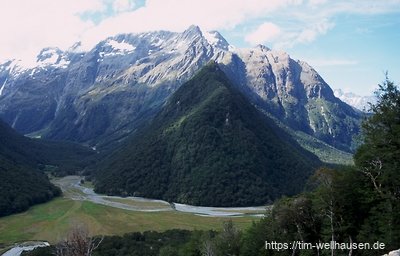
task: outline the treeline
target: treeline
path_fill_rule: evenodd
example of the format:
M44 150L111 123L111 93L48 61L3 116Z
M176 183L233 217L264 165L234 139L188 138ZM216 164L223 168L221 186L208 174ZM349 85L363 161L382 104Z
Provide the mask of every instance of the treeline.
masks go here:
M285 198L276 203L269 215L260 222L253 225L244 236L244 245L252 241L257 241L258 246L245 248L246 253L242 255L382 255L400 247L400 205L398 201L380 197L369 183L368 179L356 169L349 169L337 171L326 169L321 169L314 178L320 183L318 189L312 193L304 194L291 198ZM334 249L332 254L330 250L319 250L315 248L307 250L295 250L290 248L282 252L272 248L265 250L265 241L287 243L294 241L300 241L312 244L333 242L346 245L343 250ZM383 250L363 250L351 249L349 245L355 243L369 243L371 246L378 241L386 245Z

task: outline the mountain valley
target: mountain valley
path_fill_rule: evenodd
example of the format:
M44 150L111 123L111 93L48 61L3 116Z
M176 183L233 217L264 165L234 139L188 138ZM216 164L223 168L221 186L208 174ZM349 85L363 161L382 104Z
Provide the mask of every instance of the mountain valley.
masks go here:
M313 68L304 62L291 59L287 53L272 50L264 46L246 49L238 49L232 46L217 32L203 32L195 25L180 33L161 31L138 34L122 34L102 41L89 51L80 50L79 42L65 52L55 48L47 48L40 53L34 66L24 66L22 62L15 60L0 64L0 83L2 87L0 98L0 117L21 133L53 139L68 140L86 144L99 149L116 147L129 134L155 115L166 101L182 84L190 79L199 69L212 60L217 62L233 84L248 97L253 104L294 131L300 131L343 151L352 152L355 146L352 139L359 131L359 126L362 114L336 98L330 88Z
M205 31L196 26L191 26L182 32L156 31L109 36L88 50L79 42L65 50L54 47L43 48L32 63L14 59L0 63L0 245L0 252L19 246L15 242L32 240L48 246L21 255L54 255L67 248L76 227L86 242L100 241L101 245L95 248L93 255L172 255L187 256L210 255L342 255L375 255L399 248L399 140L399 88L388 78L379 86L374 99L332 89L312 66L301 60L294 60L288 53L261 45L250 48L238 48L232 45L217 31ZM314 244L323 242L356 243L383 241L387 247L376 251L346 250L295 249L279 251L266 248L266 241L300 241ZM368 111L363 107L368 101L372 102ZM335 59L334 63L353 64Z

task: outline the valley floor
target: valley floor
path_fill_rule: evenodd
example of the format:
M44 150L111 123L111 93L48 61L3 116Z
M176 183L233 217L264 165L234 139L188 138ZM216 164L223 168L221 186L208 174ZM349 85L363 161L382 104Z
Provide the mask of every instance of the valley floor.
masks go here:
M96 194L90 184L89 185L81 184L83 177L75 176L67 176L60 179L53 180L54 183L62 189L64 196L73 200L82 200L126 210L149 212L174 211L184 212L213 217L220 216L235 216L240 217L247 215L262 217L265 212L266 206L248 207L204 207L173 203L166 202L166 201L150 199L138 197L128 197L108 196Z
M242 217L217 216L210 218L191 213L177 211L172 209L170 204L162 201L111 197L102 196L101 203L88 200L86 199L94 191L89 187L79 186L80 176L70 176L55 181L64 190L64 197L55 199L47 203L34 206L26 212L0 218L0 251L4 251L4 248L17 242L37 240L53 243L62 240L69 229L75 225L83 223L87 225L92 235L119 235L130 232L151 230L162 231L170 229L207 230L220 228L223 221L230 219L241 229L249 227L253 221L258 219L250 214L259 214L266 211L263 207L252 209L224 209L228 213L243 213ZM123 205L123 208L117 208L116 205ZM128 211L127 207L134 207ZM140 208L143 210L132 210Z

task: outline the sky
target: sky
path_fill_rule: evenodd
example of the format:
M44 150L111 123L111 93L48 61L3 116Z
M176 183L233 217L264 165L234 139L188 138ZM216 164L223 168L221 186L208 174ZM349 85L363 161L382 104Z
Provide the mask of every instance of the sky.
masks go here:
M253 47L260 43L272 49L285 51L293 58L305 61L318 71L328 84L333 88L339 88L361 95L370 95L384 79L387 71L390 79L400 85L400 0L176 0L0 0L1 5L0 26L1 35L0 42L0 63L7 59L34 59L43 47L58 47L64 50L70 48L76 41L81 41L84 47L89 49L105 38L121 33L135 33L158 30L183 31L191 25L198 25L204 31L217 30L235 47Z

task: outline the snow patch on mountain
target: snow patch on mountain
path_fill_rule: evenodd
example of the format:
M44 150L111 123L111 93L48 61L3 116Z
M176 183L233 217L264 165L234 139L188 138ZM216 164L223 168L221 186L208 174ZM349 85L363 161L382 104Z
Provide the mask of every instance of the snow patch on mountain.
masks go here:
M60 56L56 48L47 48L43 50L42 51L38 56L38 61L39 63L48 64L55 64Z
M36 62L28 60L18 60L14 59L3 64L1 64L5 66L4 70L5 69L8 73L8 74L12 76L13 77L17 77L22 74L28 70L32 69L36 64Z
M41 51L41 52L37 57L37 64L35 68L45 68L49 66L53 68L67 68L70 62L68 58L64 53L64 52L57 48L46 48Z
M6 78L1 88L0 89L0 96L2 96L3 92L4 89L8 79Z
M207 32L203 32L204 39L205 38L208 42L208 43L214 47L228 51L231 47L228 42L224 39L220 33L216 31L205 31Z
M103 62L105 58L119 56L123 56L134 53L135 49L136 51L136 46L135 46L124 40L122 40L115 38L108 38L107 40L102 42L101 45L102 48L99 53L99 57L96 62Z
M118 54L122 55L125 54L131 53L137 48L132 45L128 43L124 42L120 42L113 40L108 40L107 43L109 45L113 48L113 53L111 53L115 55Z
M42 70L55 69L59 68L64 69L68 67L70 63L69 57L67 52L64 52L57 48L45 48L37 55L36 59L18 59L10 60L0 65L1 72L7 72L8 76L6 77L16 78L24 74L27 74L32 77L39 71Z

